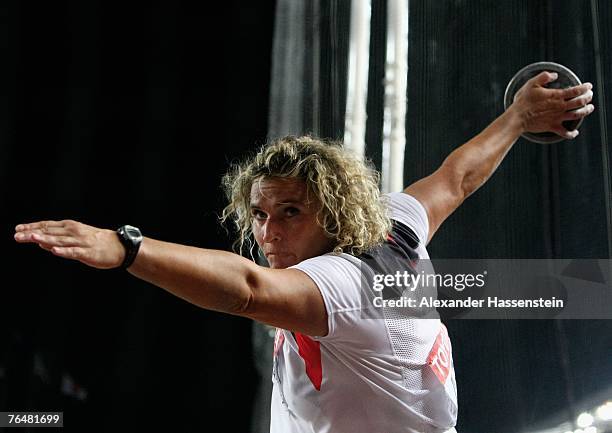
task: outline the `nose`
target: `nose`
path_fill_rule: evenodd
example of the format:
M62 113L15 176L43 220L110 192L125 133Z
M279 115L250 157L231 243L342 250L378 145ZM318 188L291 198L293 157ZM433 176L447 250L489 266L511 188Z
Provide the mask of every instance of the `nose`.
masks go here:
M278 241L282 239L282 228L279 222L272 218L268 218L264 224L262 228L262 235L263 233L262 239L264 243L272 242L274 241Z

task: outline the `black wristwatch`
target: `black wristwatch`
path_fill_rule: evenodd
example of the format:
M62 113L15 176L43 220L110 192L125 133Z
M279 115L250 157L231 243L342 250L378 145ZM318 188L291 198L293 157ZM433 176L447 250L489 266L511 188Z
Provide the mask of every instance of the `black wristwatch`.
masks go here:
M123 269L127 269L134 261L138 253L143 237L139 229L129 225L125 225L116 230L116 232L121 242L125 249L125 257L120 267Z

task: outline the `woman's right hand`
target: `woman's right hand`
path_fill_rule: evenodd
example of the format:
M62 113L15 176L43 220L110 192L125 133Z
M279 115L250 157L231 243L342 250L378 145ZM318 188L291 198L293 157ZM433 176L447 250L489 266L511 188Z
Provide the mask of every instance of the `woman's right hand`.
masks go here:
M528 80L516 94L513 104L508 108L517 112L520 119L523 132L539 133L544 132L553 132L566 139L573 139L579 134L578 130L569 131L563 125L563 121L583 119L594 111L594 106L590 103L593 97L592 84L587 83L564 89L552 89L545 87L548 83L555 81L558 77L557 73L543 72Z

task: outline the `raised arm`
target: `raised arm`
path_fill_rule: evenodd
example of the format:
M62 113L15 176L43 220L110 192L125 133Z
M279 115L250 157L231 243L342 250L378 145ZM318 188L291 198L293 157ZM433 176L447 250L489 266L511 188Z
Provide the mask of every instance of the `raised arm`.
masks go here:
M568 131L562 125L563 121L583 118L593 112L594 108L590 103L593 95L591 83L587 83L567 89L548 89L543 86L557 79L557 73L543 72L530 80L517 92L514 102L508 109L479 134L452 152L435 172L407 187L404 191L418 199L426 209L429 220L429 242L444 220L468 197L488 180L521 134L525 132L553 132L568 139L574 139L578 134L578 130Z
M160 241L145 237L135 260L127 270L132 274L200 307L254 319L270 325L311 335L321 336L327 334L327 315L322 298L314 282L305 274L295 269L271 269L260 266L236 254L218 250L210 250ZM22 243L34 243L57 256L75 260L99 269L110 269L120 266L125 255L125 251L114 231L97 228L70 220L60 221L44 221L16 226L15 241Z

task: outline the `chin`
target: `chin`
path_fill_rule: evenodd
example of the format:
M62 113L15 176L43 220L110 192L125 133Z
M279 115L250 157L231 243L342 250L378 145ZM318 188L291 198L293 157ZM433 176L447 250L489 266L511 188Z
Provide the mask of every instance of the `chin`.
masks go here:
M297 264L300 262L294 257L284 257L272 256L268 258L269 267L275 269L284 269Z

